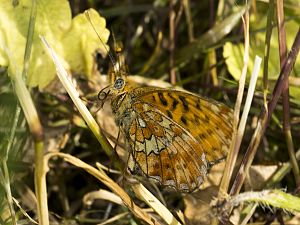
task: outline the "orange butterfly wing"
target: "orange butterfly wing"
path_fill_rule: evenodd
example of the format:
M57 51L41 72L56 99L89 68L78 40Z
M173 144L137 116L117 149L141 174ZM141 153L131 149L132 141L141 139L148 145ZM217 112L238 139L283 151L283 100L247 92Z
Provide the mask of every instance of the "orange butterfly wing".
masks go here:
M137 101L141 102L141 103L150 105L171 119L191 134L199 143L202 147L206 155L207 161L212 164L218 161L226 156L230 146L233 130L233 110L227 106L211 99L207 99L190 93L181 91L148 87L134 89L134 92L138 93L136 96Z
M154 108L150 107L149 111L145 110L146 104L136 103L133 106L137 117L133 120L129 130L129 137L127 140L132 150L128 164L130 171L135 174L143 174L157 181L166 186L170 186L181 191L191 191L198 187L203 182L206 175L207 168L205 156L201 147L198 143L189 133L166 116Z
M124 130L132 151L129 159L128 166L132 173L143 174L158 181L163 185L170 186L181 191L191 191L198 187L205 179L207 171L207 162L212 164L225 157L229 147L232 131L232 110L222 104L188 93L179 91L148 87L134 89L130 94L133 101L131 107L134 119L128 128Z

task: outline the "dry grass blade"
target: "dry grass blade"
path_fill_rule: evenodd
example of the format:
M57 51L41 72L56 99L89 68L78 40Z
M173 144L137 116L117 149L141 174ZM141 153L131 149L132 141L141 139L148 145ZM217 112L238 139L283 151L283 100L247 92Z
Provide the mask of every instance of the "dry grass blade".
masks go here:
M101 199L106 200L112 202L116 204L123 205L123 203L120 197L113 193L103 189L99 189L101 190L91 192L87 194L83 197L83 202L88 205L90 205L93 200L96 199Z
M147 190L143 185L139 184L135 184L131 186L139 198L143 200L145 202L152 208L164 219L167 224L177 225L180 224L176 219L164 205Z
M227 193L229 185L238 153L240 144L235 143L240 142L242 137L240 133L239 135L237 132L239 121L240 109L244 92L245 83L246 79L248 65L249 57L249 13L247 9L245 13L245 17L243 20L244 30L244 34L245 38L244 45L245 45L244 49L243 67L241 76L239 82L238 94L236 100L234 112L233 136L232 142L230 148L229 154L226 160L226 164L219 191L219 197L224 197L224 194Z
M98 170L95 168L89 165L77 158L68 154L62 153L48 153L44 158L44 165L46 169L48 164L49 159L56 156L56 157L60 157L64 159L66 161L78 167L83 169L103 183L116 194L121 198L125 206L137 217L145 221L146 223L151 224L160 224L159 222L148 214L144 212L141 208L137 206L123 188L122 188L109 177L107 175L103 170ZM44 171L45 175L48 171Z
M106 152L108 156L111 156L114 152L111 146L102 132L100 128L95 120L84 104L79 97L79 94L73 84L69 77L70 77L68 73L64 68L61 63L60 64L59 58L54 51L43 37L40 37L43 43L51 56L56 67L58 77L64 86L72 100L78 109L88 126L96 137Z
M35 220L31 218L29 214L26 212L15 198L13 198L14 203L20 210L23 214L23 216L24 214L26 218L28 218L31 223L35 224L39 224L39 223L35 221Z

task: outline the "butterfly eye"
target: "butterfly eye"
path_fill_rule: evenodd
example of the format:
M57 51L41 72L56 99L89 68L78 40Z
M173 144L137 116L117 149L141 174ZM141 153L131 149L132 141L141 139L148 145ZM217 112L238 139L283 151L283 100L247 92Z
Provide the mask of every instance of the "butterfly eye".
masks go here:
M123 87L124 83L124 79L120 78L118 78L115 82L114 87L119 90L120 89Z

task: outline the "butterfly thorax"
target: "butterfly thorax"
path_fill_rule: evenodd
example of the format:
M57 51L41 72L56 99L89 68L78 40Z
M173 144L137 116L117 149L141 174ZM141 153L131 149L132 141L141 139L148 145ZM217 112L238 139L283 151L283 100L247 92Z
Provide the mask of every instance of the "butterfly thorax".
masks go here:
M115 120L116 124L124 130L127 130L132 121L136 119L134 110L132 108L132 104L134 103L135 99L135 95L133 90L139 85L133 84L129 84L125 83L123 88L119 90L119 91L112 94L111 103L112 112L115 114ZM126 82L126 80L123 81Z
M111 103L112 111L115 115L115 121L117 125L118 126L122 126L125 124L129 124L132 119L131 111L130 106L130 98L128 93L124 93L122 94L117 96L113 98L112 97Z

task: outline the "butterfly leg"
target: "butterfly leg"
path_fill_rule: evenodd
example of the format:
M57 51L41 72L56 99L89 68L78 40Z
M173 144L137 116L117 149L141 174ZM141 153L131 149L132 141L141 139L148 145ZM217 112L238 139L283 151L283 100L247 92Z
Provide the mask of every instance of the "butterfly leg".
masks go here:
M120 135L120 131L121 133L120 126L119 129L116 141L115 145L113 149L116 156L118 156L117 152L117 148L119 141Z
M119 129L116 141L115 142L114 148L113 149L114 153L112 159L113 157L113 161L121 162L119 155L118 156L117 150L116 150L119 144L120 132L120 127ZM110 163L108 168L108 172L109 171L111 167L111 163Z

